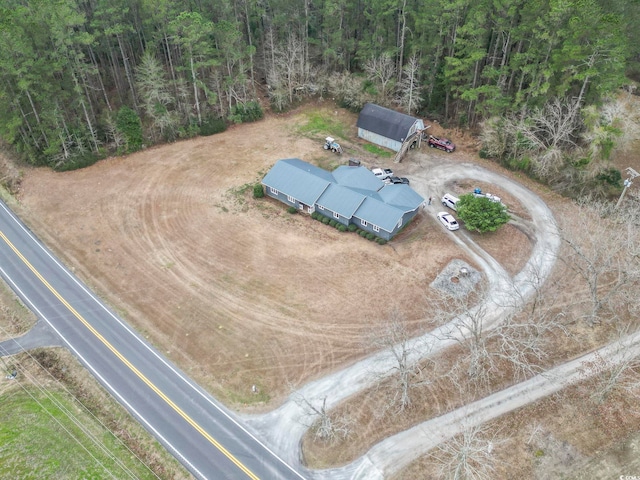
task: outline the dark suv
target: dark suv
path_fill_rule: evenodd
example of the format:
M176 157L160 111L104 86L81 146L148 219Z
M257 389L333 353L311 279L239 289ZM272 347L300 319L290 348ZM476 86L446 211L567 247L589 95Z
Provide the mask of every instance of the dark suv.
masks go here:
M409 179L405 177L401 177L393 176L389 178L390 182L394 184L404 184L409 185Z

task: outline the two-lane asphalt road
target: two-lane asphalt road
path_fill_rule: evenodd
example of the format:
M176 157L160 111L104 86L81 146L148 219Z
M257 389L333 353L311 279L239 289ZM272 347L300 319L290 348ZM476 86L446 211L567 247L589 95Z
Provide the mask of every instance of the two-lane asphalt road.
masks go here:
M64 343L121 404L125 406L196 478L221 479L298 479L303 478L260 442L229 412L167 360L112 312L55 257L24 225L4 203L0 201L0 274L28 306L58 334Z

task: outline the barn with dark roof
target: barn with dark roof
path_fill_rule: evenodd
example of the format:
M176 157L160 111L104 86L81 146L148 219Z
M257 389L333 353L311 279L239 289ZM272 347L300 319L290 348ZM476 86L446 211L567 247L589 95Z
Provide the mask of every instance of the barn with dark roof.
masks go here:
M425 129L423 120L377 105L368 102L363 108L360 114L357 122L358 136L377 145L387 148L397 152L401 150L403 144L407 139Z

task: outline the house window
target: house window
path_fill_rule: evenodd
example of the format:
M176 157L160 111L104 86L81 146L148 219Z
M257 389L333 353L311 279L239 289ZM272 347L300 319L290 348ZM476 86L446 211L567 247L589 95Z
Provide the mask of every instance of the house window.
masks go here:
M318 210L324 210L324 207L320 205L316 206L318 207Z
M339 213L335 212L333 214L334 218L335 218L339 219L340 217Z
M381 231L380 230L380 228L376 225L374 225L372 226L374 231L377 232Z
M279 193L280 192L276 189L272 187L270 187L270 192L275 195L278 195Z
M292 203L295 203L295 201L294 197L290 196L287 196L287 200Z
M365 220L361 220L361 225L363 226L367 226L368 224L369 223Z

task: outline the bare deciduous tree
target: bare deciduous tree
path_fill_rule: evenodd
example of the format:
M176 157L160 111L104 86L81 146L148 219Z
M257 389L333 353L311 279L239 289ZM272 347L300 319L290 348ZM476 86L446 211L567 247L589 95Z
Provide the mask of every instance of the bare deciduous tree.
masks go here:
M104 117L105 128L106 132L105 133L109 143L109 146L114 150L119 150L124 147L125 143L125 139L123 134L119 130L116 125L115 118L114 114L109 114Z
M288 105L293 102L295 93L300 90L304 90L308 83L308 77L310 69L305 56L305 46L300 38L294 33L290 33L285 43L275 47L272 54L273 60L272 68L268 72L267 78L270 89L270 96L277 98L280 103L286 101Z
M620 300L628 298L624 295L627 289L637 285L640 275L640 261L634 254L639 244L639 231L637 225L633 225L629 216L613 212L609 204L587 200L580 203L578 213L568 216L566 224L560 229L563 242L569 247L570 254L561 258L576 275L583 280L587 288L590 307L586 317L590 325L600 322L604 315L608 320L617 317L617 310L623 306Z
M443 444L439 445L435 451L431 453L430 457L436 464L438 468L439 478L455 480L489 480L495 478L495 465L497 460L494 455L494 449L496 445L505 441L498 438L496 434L491 434L487 425L468 428L460 435Z
M510 139L508 133L505 129L506 119L501 117L492 117L487 119L480 124L481 129L480 136L483 152L488 156L494 158L502 158L511 149L517 148L517 144L514 144ZM517 151L513 154L518 154Z
M528 128L524 129L521 133L542 150L546 150L550 148L558 148L575 147L578 134L578 130L580 126L580 106L578 102L574 100L555 98L543 107L533 110L528 117Z
M640 112L632 99L630 94L622 96L615 96L610 100L603 104L599 112L599 121L601 125L611 126L619 130L620 134L616 139L616 143L615 147L624 150L632 145L640 136ZM589 138L585 138L589 142Z
M459 356L448 376L461 392L467 391L469 387L478 388L489 386L499 376L511 372L514 380L522 380L540 372L547 354L549 332L559 331L566 333L563 315L554 304L556 297L542 292L543 280L534 268L530 273L530 281L534 292L530 299L517 289L503 306L510 312L500 324L488 330L485 326L486 315L490 305L487 301L487 292L480 290L477 296L461 298L447 297L431 304L442 318L456 318L449 329L445 329L440 338L456 341L463 348L463 354Z
M548 336L551 332L569 335L566 325L566 319L562 307L559 303L562 296L563 288L566 279L563 275L551 280L543 278L539 269L534 266L530 266L527 271L527 277L519 289L514 288L511 295L507 298L503 306L512 312L490 335L493 340L491 354L511 364L515 380L522 380L540 372L543 361L548 353Z
M631 351L629 343L625 341L625 337L629 334L629 330L628 326L624 326L618 330L618 335L620 343L614 354L620 354L621 358L617 361L613 362L609 359L596 354L594 360L583 364L582 368L585 376L589 378L594 377L595 382L590 387L591 391L590 398L597 404L603 404L611 394L616 390L621 390L636 395L640 392L640 358Z
M394 62L390 55L387 53L383 53L379 56L370 58L364 65L364 69L371 81L378 83L381 87L381 94L383 98L386 98L387 92L387 88L396 75L396 70Z
M361 109L368 100L362 90L361 81L348 72L344 72L331 75L327 80L329 92L340 99L342 104L350 108L357 110Z
M555 98L542 107L533 110L526 115L517 119L512 126L516 128L518 134L525 138L530 143L529 147L536 155L532 156L533 165L537 174L543 178L547 178L556 173L563 166L564 152L575 147L581 125L580 104L575 100Z
M390 313L389 318L381 330L373 334L371 341L374 345L390 352L394 360L391 372L387 372L381 376L381 379L390 379L390 384L385 381L385 386L390 386L390 394L387 405L390 408L395 406L398 414L412 405L411 395L411 388L423 383L421 376L424 366L417 362L416 347L410 343L411 335L406 326L406 320L397 307L393 308Z
M462 364L466 365L466 376L476 385L486 385L490 380L494 366L493 359L487 347L487 336L484 329L484 322L488 306L486 300L487 296L485 291L480 291L478 296L452 297L444 296L438 301L432 304L436 315L442 317L455 318L448 329L444 330L438 337L444 340L452 340L458 343L463 349L464 354L460 357L452 373L456 373Z
M417 55L413 55L408 61L403 70L403 74L399 86L399 102L407 114L411 115L412 112L418 109L423 100L421 96L421 86L419 80L419 61Z
M523 380L539 373L543 368L542 364L548 353L546 336L549 332L560 330L567 335L567 331L560 321L557 315L540 315L536 321L526 317L519 321L516 316L511 316L497 328L490 332L490 338L495 340L495 347L489 348L489 355L508 362L512 367L514 380Z
M340 416L328 411L326 406L327 398L325 396L320 406L315 405L301 395L298 395L295 401L298 405L302 406L307 416L311 421L304 425L313 430L316 439L330 442L345 438L350 434L352 422L347 416Z
M519 158L525 154L530 159L536 174L542 178L549 178L557 173L564 165L564 157L567 151L576 147L582 125L580 113L580 106L577 100L554 98L542 107L529 110L523 110L520 114L507 116L499 119L491 119L483 124L483 148L491 155L502 156L508 153L509 158Z

